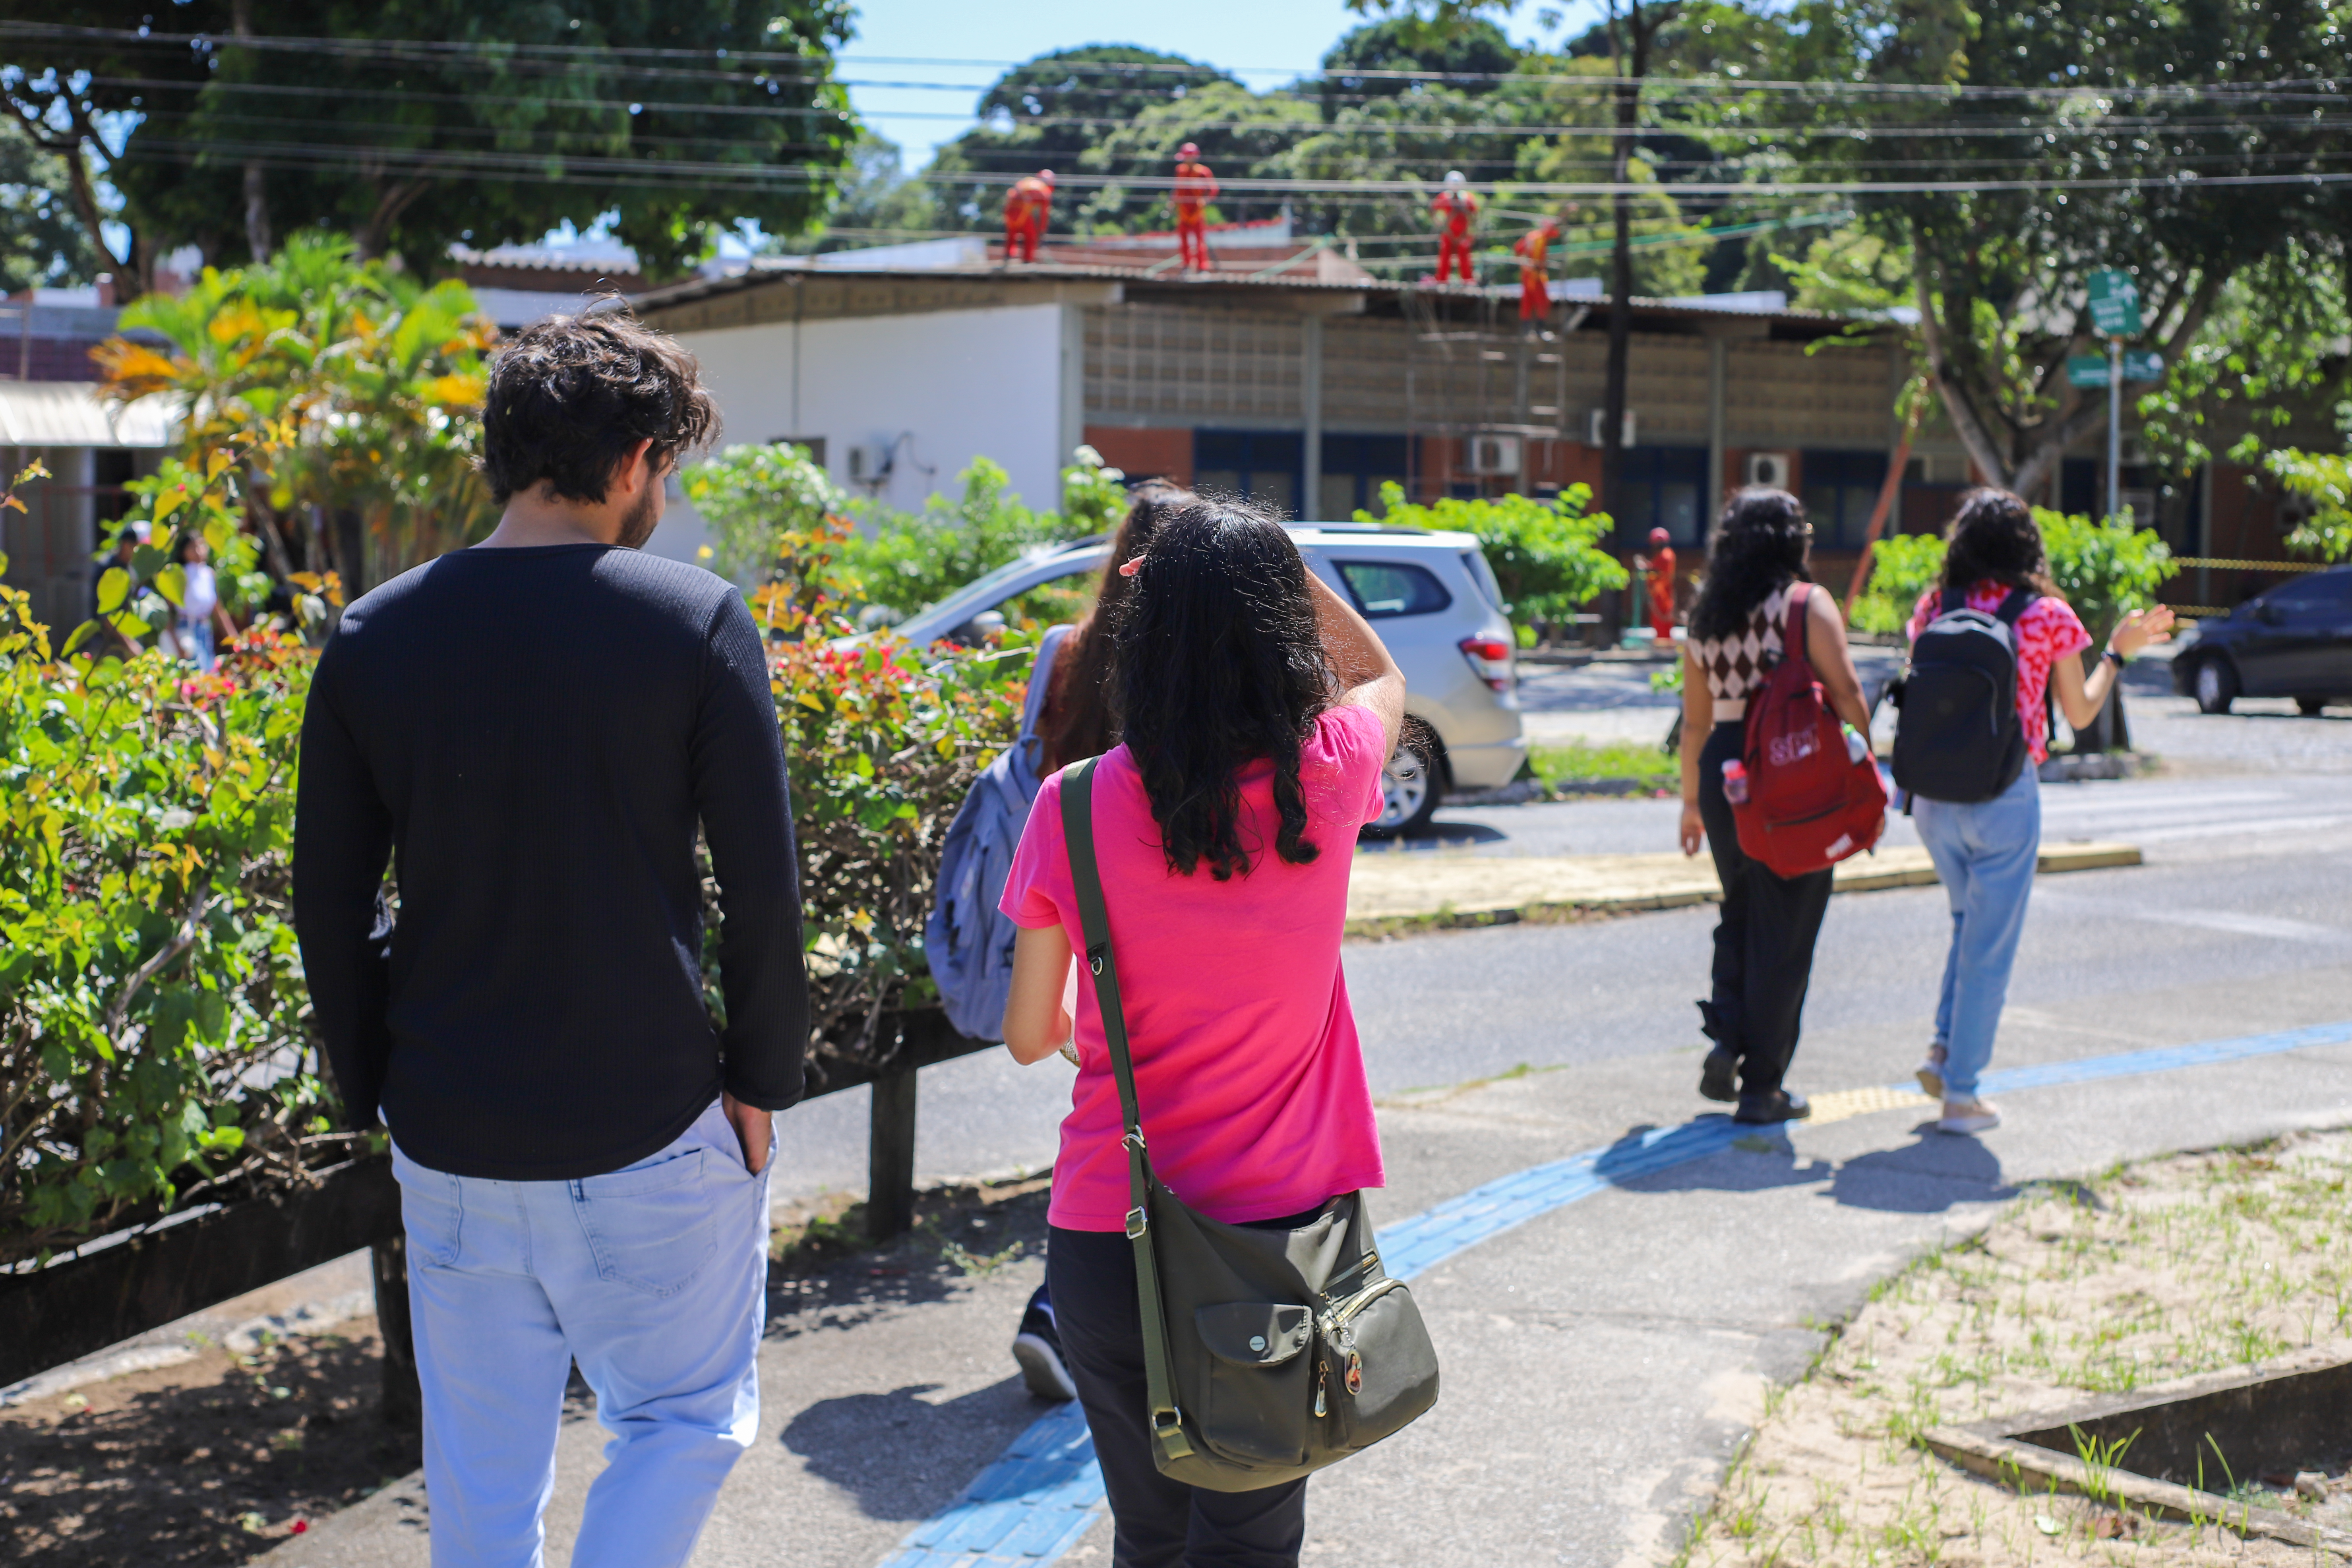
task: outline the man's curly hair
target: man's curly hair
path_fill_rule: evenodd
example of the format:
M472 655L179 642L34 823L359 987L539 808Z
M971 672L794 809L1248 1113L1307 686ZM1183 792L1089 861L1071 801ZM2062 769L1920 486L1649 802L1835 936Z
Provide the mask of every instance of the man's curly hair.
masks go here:
M699 384L697 362L670 338L646 326L622 310L599 310L576 316L554 316L525 327L502 343L490 373L485 405L482 468L499 504L544 480L560 498L591 503L603 502L609 481L636 441L650 440L647 456L657 474L716 437L720 422L714 400Z

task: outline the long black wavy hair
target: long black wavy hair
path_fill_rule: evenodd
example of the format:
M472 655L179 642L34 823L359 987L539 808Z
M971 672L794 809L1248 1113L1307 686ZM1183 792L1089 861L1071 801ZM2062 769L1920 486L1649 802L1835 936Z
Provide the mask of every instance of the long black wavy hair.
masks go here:
M1278 827L1274 850L1285 863L1307 864L1318 857L1318 847L1305 837L1308 816L1300 773L1302 742L1333 697L1333 676L1322 649L1306 565L1287 534L1273 517L1246 504L1186 497L1162 513L1114 625L1116 710L1123 740L1140 771L1171 873L1191 876L1203 862L1220 882L1251 871L1253 847L1244 843L1239 774L1250 763L1270 758Z
M2061 596L2049 574L2045 545L2028 503L2010 491L1983 486L1965 494L1946 532L1947 549L1940 586L1968 588L1987 581L2050 596Z
M1811 582L1808 563L1811 531L1802 504L1785 489L1751 485L1739 490L1726 503L1713 529L1705 576L1690 617L1689 635L1695 641L1731 637L1744 627L1757 608L1776 590L1793 581Z
M1112 719L1110 684L1115 655L1111 632L1135 581L1122 574L1120 567L1147 550L1161 520L1171 507L1192 497L1190 490L1153 479L1131 489L1129 509L1116 535L1101 576L1095 607L1085 613L1063 645L1050 676L1050 694L1042 722L1042 771L1051 773L1074 760L1103 754L1119 742Z

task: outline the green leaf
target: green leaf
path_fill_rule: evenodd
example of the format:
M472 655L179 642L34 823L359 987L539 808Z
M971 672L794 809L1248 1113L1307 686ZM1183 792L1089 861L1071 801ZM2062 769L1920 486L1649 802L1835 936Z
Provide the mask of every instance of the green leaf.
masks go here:
M108 569L100 577L96 593L96 608L100 616L106 616L120 608L128 597L132 584L131 574L120 565Z
M164 568L156 574L153 584L157 592L174 607L184 606L185 596L185 573L183 567L176 563Z
M105 628L102 621L92 619L84 622L70 634L60 650L60 658L68 657L83 647L92 638L101 635Z

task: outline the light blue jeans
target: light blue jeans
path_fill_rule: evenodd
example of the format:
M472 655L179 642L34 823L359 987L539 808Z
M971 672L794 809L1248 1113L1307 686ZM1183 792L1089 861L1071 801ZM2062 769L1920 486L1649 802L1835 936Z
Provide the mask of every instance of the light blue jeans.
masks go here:
M1947 1051L1943 1075L1948 1100L1971 1100L1990 1057L2014 963L2038 860L2041 817L2037 779L2030 762L2009 789L1988 802L1961 804L1916 799L1914 819L1948 895L1953 927L1936 1021L1936 1041Z
M410 1299L424 1409L424 1450L434 1568L541 1568L564 1389L573 1360L596 1394L609 1466L592 1485L572 1563L575 1568L664 1568L687 1562L732 1465L756 1438L759 1411L756 1360L764 1318L768 1180L749 1173L735 1132L716 1101L687 1132L653 1156L615 1173L577 1180L510 1182L458 1176L424 1168L394 1148L408 1242Z

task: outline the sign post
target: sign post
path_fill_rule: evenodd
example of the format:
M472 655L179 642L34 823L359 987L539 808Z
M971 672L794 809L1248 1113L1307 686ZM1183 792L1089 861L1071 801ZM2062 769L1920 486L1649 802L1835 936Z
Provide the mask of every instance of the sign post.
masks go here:
M2109 395L2109 412L2106 516L2115 517L2120 506L2120 427L2121 387L2124 378L2122 340L2137 336L2142 330L2137 286L2128 274L2119 270L2105 269L2092 273L2088 280L2088 302L2095 330L2108 339L2107 384Z

